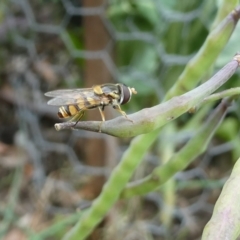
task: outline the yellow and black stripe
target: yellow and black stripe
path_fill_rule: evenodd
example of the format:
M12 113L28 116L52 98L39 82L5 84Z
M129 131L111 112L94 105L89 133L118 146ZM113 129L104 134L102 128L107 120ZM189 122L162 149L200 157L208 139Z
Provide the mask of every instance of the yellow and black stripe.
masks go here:
M71 105L67 106L61 106L59 109L58 114L59 118L68 118L74 116L81 111L81 110L78 105Z

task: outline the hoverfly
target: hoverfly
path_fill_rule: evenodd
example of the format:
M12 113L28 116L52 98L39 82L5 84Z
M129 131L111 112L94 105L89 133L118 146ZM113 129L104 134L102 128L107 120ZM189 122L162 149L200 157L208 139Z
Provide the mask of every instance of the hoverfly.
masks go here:
M105 107L106 106L110 105L119 112L127 119L131 121L127 116L125 112L121 110L120 104L121 105L128 103L131 99L132 94L137 94L136 90L127 86L123 84L114 84L108 83L101 85L96 85L91 88L73 89L69 89L57 90L45 93L45 95L49 97L53 97L53 99L49 100L47 104L55 106L60 106L58 113L59 118L69 118L71 117L70 121L75 121L77 125L77 123L83 116L86 110L98 108L103 122L105 121L105 117L103 112Z

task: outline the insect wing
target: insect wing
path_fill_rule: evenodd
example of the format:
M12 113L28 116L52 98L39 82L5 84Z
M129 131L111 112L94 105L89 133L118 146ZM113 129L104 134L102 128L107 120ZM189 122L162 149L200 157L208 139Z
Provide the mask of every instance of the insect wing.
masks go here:
M48 101L47 103L48 105L57 106L71 105L76 104L76 102L77 100L73 98L59 97L55 97L57 98L54 98Z
M58 106L79 105L77 106L81 109L84 109L93 108L100 105L104 97L105 102L106 101L105 97L96 95L93 91L92 89L81 89L81 91L77 91L77 89L73 89L73 90L66 91L60 90L55 90L58 92L53 91L53 94L57 94L55 95L57 96L47 102L49 105Z
M45 93L45 96L50 97L55 97L64 96L68 97L67 96L71 97L71 96L79 93L80 92L93 92L93 89L91 88L80 88L78 89L64 89L56 90Z

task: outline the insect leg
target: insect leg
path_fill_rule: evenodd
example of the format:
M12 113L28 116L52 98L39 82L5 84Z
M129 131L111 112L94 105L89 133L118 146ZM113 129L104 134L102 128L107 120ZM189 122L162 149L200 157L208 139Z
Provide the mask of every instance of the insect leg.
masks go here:
M79 112L70 119L69 121L74 122L75 120L75 124L71 127L75 127L76 125L84 115L85 113L85 111L81 111Z
M99 132L101 132L102 123L106 120L105 119L105 117L103 112L104 106L101 107L103 108L99 107L98 107L102 120L102 122L100 124L99 128Z
M100 106L99 108L98 108L103 122L104 120L105 122L105 117L102 109L101 108Z
M120 106L118 105L114 105L113 108L123 115L125 118L133 123L133 120L132 120L128 118L126 113L123 111L122 111Z

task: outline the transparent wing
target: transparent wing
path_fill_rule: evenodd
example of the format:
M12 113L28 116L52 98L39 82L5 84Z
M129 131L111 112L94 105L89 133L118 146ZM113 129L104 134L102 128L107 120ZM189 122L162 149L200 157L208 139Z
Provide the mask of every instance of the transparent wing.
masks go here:
M93 89L91 88L80 88L76 89L64 89L56 90L45 93L45 96L50 97L57 97L62 95L67 96L71 96L73 94L78 94L80 92L93 92Z
M106 94L102 95L99 95L94 92L93 88L89 88L69 89L56 90L49 92L45 93L45 96L52 97L54 98L50 100L49 100L47 104L55 106L60 106L76 104L91 106L92 105L99 105L104 99L106 103L109 100L107 96L108 93L119 90L118 89L118 87L114 84L103 84L102 86L101 84L102 91Z
M76 104L82 104L88 100L86 99L94 99L94 101L99 101L99 97L94 93L92 88L87 88L83 89L70 89L56 90L51 92L47 92L45 95L49 97L54 97L54 98L48 101L48 105L60 106Z

